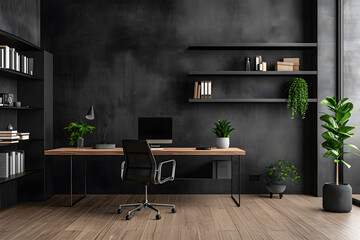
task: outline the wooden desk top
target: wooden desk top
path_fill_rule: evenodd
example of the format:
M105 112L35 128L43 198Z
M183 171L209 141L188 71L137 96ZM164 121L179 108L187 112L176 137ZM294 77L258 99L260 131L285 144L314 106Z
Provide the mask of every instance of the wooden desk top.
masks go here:
M182 156L189 155L216 155L220 156L227 155L244 155L247 153L243 150L235 147L233 147L226 149L218 149L215 147L210 150L196 150L195 148L181 147L171 147L167 148L164 148L164 150L154 150L152 151L154 155L184 155ZM47 150L45 151L45 155L56 155L54 156L63 155L124 155L123 148L107 149L93 149L90 147L79 148L71 147L65 147L61 148Z

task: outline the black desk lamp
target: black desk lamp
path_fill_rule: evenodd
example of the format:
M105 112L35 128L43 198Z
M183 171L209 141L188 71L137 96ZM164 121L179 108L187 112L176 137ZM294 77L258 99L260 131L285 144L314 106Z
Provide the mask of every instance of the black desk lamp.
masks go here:
M101 142L94 145L93 148L96 149L111 149L115 148L115 144L112 144L106 143L106 140L107 122L101 114L97 111L96 112L100 117L104 123L104 128ZM90 107L86 115L86 119L90 120L94 120L95 118L95 111L94 106L90 106Z

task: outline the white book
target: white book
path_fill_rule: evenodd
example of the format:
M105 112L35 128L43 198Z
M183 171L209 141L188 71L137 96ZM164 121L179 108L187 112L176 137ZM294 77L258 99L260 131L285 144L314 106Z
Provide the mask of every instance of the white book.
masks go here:
M208 83L208 94L211 95L212 95L212 83L210 80Z
M0 45L0 48L4 50L4 54L3 65L4 68L10 68L10 48L6 45Z
M204 81L201 81L201 97L199 98L203 98L204 94Z
M10 64L9 68L13 70L15 70L15 50L14 48L10 48Z
M16 171L17 173L21 173L22 172L21 169L21 154L23 154L19 151L17 152L16 153Z
M0 178L8 178L9 176L9 168L10 170L9 163L9 153L0 153Z
M3 48L0 48L0 68L4 68L5 64L4 66L4 60L5 56L4 55L5 53Z
M14 55L15 59L14 61L15 65L15 70L17 71L21 70L19 68L19 65L20 61L18 52L15 51Z
M24 151L21 151L21 155L20 168L21 172L25 172L25 155Z
M204 92L205 98L208 94L208 86L207 81L205 81L204 86Z
M24 68L25 72L24 73L28 74L28 59L29 58L25 57L25 70Z

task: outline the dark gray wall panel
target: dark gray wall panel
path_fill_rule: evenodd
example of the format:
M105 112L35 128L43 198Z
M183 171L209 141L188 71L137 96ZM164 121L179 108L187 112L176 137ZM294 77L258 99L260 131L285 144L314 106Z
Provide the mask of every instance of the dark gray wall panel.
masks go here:
M40 47L40 0L2 0L0 6L0 29L11 33L32 43Z
M329 96L336 96L336 43L336 9L337 0L318 0L318 99L321 100ZM321 134L323 133L322 122L318 120L318 146L317 183L316 195L321 196L324 183L329 182L334 182L335 178L334 169L334 163L332 159L322 157L325 152L321 145L323 141ZM318 103L318 112L328 111L326 107ZM323 114L318 113L318 118Z
M312 106L306 121L290 119L290 112L285 103L259 104L193 104L186 102L192 94L193 81L197 78L187 76L187 71L209 69L242 69L245 56L254 57L260 52L269 61L279 60L283 57L302 56L298 51L281 51L274 54L270 51L189 51L186 46L191 42L292 42L317 41L313 35L315 22L311 21L311 8L307 10L311 2L299 0L275 1L256 0L248 1L201 0L155 1L142 0L110 1L80 1L61 0L45 2L43 14L43 47L54 54L54 147L66 146L68 134L62 129L70 122L83 120L89 105L93 104L110 120L108 141L120 145L123 138L137 138L137 118L145 116L171 116L174 120L174 146L215 145L215 137L211 132L212 124L219 119L229 119L237 130L231 135L231 145L244 148L248 153L243 162L243 191L249 193L266 192L263 182L249 182L249 173L262 173L264 167L276 159L287 158L298 167L302 178L300 184L288 188L290 192L310 192L312 179L311 171L304 171L314 160L316 144L311 142L313 132L304 130L304 125L316 126L316 108ZM282 77L265 79L247 78L242 81L236 78L208 77L214 83L214 96L261 97L259 96L283 97L289 77ZM89 192L121 192L125 189L119 179L120 158L106 157L107 161L97 158L88 163ZM66 191L67 183L68 161L54 158L55 192ZM86 145L90 145L98 139L101 121L90 122L98 128L95 134L86 138ZM186 192L187 188L175 185L173 191ZM314 68L313 63L304 65L310 70Z
M344 96L349 98L353 102L355 107L352 113L352 118L349 124L358 128L354 130L355 136L347 141L348 143L352 143L360 147L360 94L359 96L360 73L359 69L360 59L360 2L356 0L348 0L344 2ZM360 177L359 173L360 165L360 159L356 156L348 155L343 158L353 166L350 169L344 168L344 181L352 185L354 193L360 193Z

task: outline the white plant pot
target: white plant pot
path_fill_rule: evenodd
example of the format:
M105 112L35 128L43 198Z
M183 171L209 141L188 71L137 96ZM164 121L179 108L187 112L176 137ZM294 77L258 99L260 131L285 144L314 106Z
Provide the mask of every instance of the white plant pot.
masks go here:
M216 138L216 147L221 149L225 149L229 148L230 142L230 138L226 137L222 137L220 138Z

